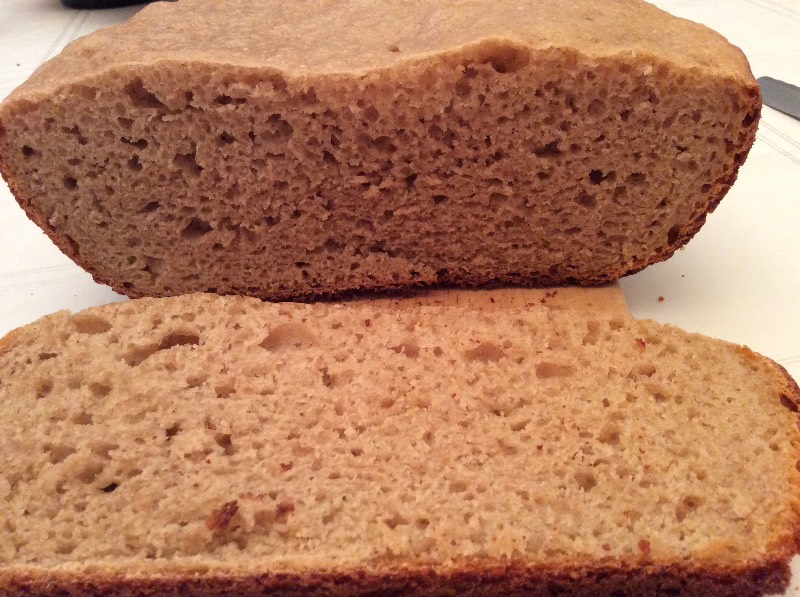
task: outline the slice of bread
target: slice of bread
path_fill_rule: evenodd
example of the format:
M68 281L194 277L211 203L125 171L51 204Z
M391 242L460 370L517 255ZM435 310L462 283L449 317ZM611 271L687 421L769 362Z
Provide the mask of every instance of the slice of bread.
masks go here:
M392 310L363 303L340 305L269 304L245 297L193 296L129 301L71 315L61 312L12 333L0 344L0 590L4 595L43 591L199 594L418 594L750 595L783 590L789 579L788 561L797 550L800 437L797 414L800 390L779 366L745 348L644 321L594 319L544 307L494 312L432 306Z
M388 289L440 283L457 285L603 283L667 258L694 235L734 181L754 139L761 106L760 91L741 52L716 33L637 0L551 2L526 0L283 2L279 0L184 0L149 6L128 23L86 36L40 69L0 106L0 169L23 208L69 256L115 290L133 296L212 291L272 298L301 298L362 289Z

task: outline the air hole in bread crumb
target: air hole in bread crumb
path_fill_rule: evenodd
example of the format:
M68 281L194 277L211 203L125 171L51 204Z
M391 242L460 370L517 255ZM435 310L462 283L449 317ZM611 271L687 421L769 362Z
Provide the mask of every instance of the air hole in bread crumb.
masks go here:
M579 486L583 491L587 492L597 486L597 482L596 478L594 474L588 471L577 471L574 476L575 479Z
M165 435L167 440L169 440L173 437L177 435L182 431L182 427L179 423L175 423L169 427L165 429Z
M138 155L135 155L129 159L127 163L128 168L133 171L140 171L144 168L140 161Z
M160 207L160 203L157 201L151 201L139 210L139 213L150 213L156 211Z
M627 183L636 186L640 186L645 183L647 178L646 174L639 172L634 172L627 177L626 180Z
M759 111L755 110L748 113L744 118L742 122L742 126L746 127L750 127L758 118Z
M511 456L518 453L518 448L501 438L496 441L501 451L505 455Z
M450 484L448 489L450 493L461 493L467 491L467 484L462 481L455 481Z
M167 106L156 97L152 92L147 89L140 78L136 77L124 87L124 91L128 96L133 106L140 108L151 108L163 110L167 110Z
M525 48L507 47L494 49L491 54L484 58L481 62L490 64L497 73L504 74L511 74L523 68L529 63L530 58L530 54Z
M385 155L391 155L396 151L397 147L388 136L380 136L372 141L372 145L374 149L381 153Z
M242 105L247 103L247 100L244 98L235 98L230 96L226 94L220 94L215 98L214 102L220 105Z
M634 371L638 375L648 377L652 377L656 372L656 367L651 363L647 363L637 366Z
M68 457L76 452L76 448L62 444L52 444L48 443L43 446L46 453L48 453L48 459L51 464L58 464L64 461Z
M195 239L201 237L211 231L212 229L211 225L207 222L199 218L192 218L191 220L183 230L181 236L188 239Z
M91 425L93 422L93 416L89 413L83 411L75 414L72 418L72 422L78 425Z
M380 115L379 111L372 105L367 106L362 100L358 100L358 106L363 108L362 113L364 119L369 122L375 122L379 119Z
M80 314L80 313L72 317L72 324L76 332L90 335L101 334L110 330L112 326L110 322L94 314Z
M537 364L535 367L536 376L541 379L561 377L568 377L574 375L576 371L575 366L571 365L545 361Z
M163 337L158 346L158 350L166 350L178 346L187 346L198 345L200 341L199 335L193 333L181 332L172 332Z
M662 387L656 384L652 383L646 383L645 386L646 390L650 393L656 402L657 403L663 403L668 401L668 397L665 393Z
M267 124L271 129L261 133L256 137L256 143L259 144L271 145L275 150L285 146L293 135L293 128L280 114L273 114L267 120Z
M491 342L482 342L474 349L468 350L464 353L467 360L470 361L477 361L486 363L491 362L496 362L507 357L506 353L498 346Z
M150 344L131 347L126 353L123 358L129 366L137 366L157 352L163 350L167 350L176 346L191 345L199 344L199 335L191 333L173 332L163 337L159 344Z
M23 145L21 151L22 154L27 158L29 158L39 154L39 152L27 145Z
M512 431L517 432L523 431L531 421L528 417L527 419L521 419L511 423L510 428Z
M119 486L119 484L115 482L113 482L108 485L100 489L106 493L110 493L116 490Z
M41 352L43 353L39 353L38 358L39 361L45 361L56 357L58 353L45 352Z
M215 386L215 393L217 398L221 399L225 399L229 397L236 392L235 386L231 382L225 383Z
M415 340L409 340L404 341L398 345L389 348L399 354L402 354L409 358L415 358L419 355L420 351L419 346Z
M64 176L63 181L64 187L69 190L74 190L78 187L77 179L71 176Z
M86 484L91 484L102 472L104 468L102 464L98 462L88 462L85 466L76 476L77 479Z
M77 546L76 542L70 541L59 541L54 548L54 552L58 555L67 556L73 553Z
M438 194L440 195L435 195L433 196L433 200L434 204L439 205L447 201L448 197L445 195Z
M196 160L196 153L194 150L188 153L177 153L173 159L173 165L179 170L190 176L199 176L203 169Z
M393 515L385 519L384 518L384 522L390 529L394 529L399 526L409 524L409 520L399 514L393 514Z
M596 344L599 339L599 335L600 325L598 321L594 320L589 320L586 324L587 328L587 332L584 336L582 340L582 345L592 345Z
M151 274L155 278L159 277L163 272L165 268L165 262L161 259L156 258L147 256L149 257L145 257L145 266L142 270Z
M591 184L599 184L610 178L612 181L615 177L613 176L614 172L610 172L606 175L602 170L591 170L589 176Z
M389 52L396 53L400 52L400 51L399 47L395 44L389 43L387 45L387 49Z
M222 433L218 433L214 435L214 439L218 446L220 446L223 450L224 455L229 456L235 454L236 450L234 446L231 438L231 434Z
M689 516L695 512L702 504L702 497L691 495L682 498L678 503L676 507L675 515L678 522L682 522Z
M559 148L559 140L554 140L547 144L539 147L534 150L534 154L538 157L543 158L551 157L555 157L561 154L562 152Z
M324 367L319 370L321 374L321 378L323 386L331 389L334 385L334 380L332 376L331 376L327 367Z
M222 132L219 136L219 139L220 143L225 144L230 144L234 142L235 141L235 137L233 137L230 133L226 132Z
M680 228L676 225L669 229L667 236L667 240L668 244L673 245L678 241L680 234Z
M35 392L36 390L36 398L41 399L46 397L52 392L54 385L52 379L42 379L37 382Z
M95 454L105 459L109 459L111 451L115 450L119 448L118 444L105 441L97 441L91 443L91 451Z
M125 137L121 137L120 140L124 143L135 147L138 149L143 150L148 147L148 141L144 139L140 139L134 140L130 138Z
M605 424L602 428L597 437L598 441L604 444L617 445L620 443L620 431L618 426L614 424Z
M285 323L277 326L271 330L259 346L270 351L279 351L287 349L304 347L314 345L315 341L314 337L304 324L296 323Z
M587 110L590 115L596 116L602 113L605 109L605 103L600 99L593 99L589 104Z

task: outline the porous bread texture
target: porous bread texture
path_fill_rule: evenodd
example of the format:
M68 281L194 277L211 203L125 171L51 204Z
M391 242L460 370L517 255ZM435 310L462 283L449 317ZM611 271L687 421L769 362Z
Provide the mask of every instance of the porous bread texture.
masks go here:
M75 41L0 105L0 170L23 208L70 257L117 291L134 296L210 291L253 295L270 299L314 297L361 289L389 289L441 283L458 285L604 283L668 257L694 235L734 181L754 139L761 106L760 91L741 52L716 33L637 0L552 2L524 0L510 2L353 0L344 2L184 1L151 5L130 21Z
M595 319L540 306L492 313L444 306L391 310L367 304L269 304L245 297L193 296L123 302L71 315L61 312L12 333L0 347L0 590L14 594L40 588L143 594L150 591L196 594L274 590L278 594L396 594L396 590L438 595L454 589L467 594L673 594L754 595L784 589L789 577L788 562L797 547L800 439L796 416L800 390L778 365L744 348L649 322Z

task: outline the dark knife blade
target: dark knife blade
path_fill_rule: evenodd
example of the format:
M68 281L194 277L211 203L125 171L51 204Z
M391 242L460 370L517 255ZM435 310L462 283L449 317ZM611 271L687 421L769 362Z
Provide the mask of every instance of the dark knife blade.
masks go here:
M766 105L772 108L789 115L800 120L800 87L769 77L764 76L757 79L762 91L763 100Z

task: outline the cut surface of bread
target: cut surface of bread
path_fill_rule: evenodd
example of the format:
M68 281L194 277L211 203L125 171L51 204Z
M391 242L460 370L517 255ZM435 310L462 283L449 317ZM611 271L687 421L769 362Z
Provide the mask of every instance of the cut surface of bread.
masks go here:
M421 594L752 595L783 590L789 578L788 562L797 549L800 434L797 424L798 387L779 366L745 348L649 322L588 317L541 307L484 313L456 307L408 307L397 311L366 304L269 304L245 297L190 296L124 302L71 315L61 312L13 332L0 343L0 591L7 595L41 591L202 594L272 591L276 594Z
M743 54L718 34L637 0L555 2L526 0L283 2L276 0L185 0L149 6L127 23L79 39L40 69L0 106L0 169L20 204L66 254L117 291L136 297L211 291L280 299L436 284L600 284L669 257L695 234L732 184L753 142L761 107L760 91Z

